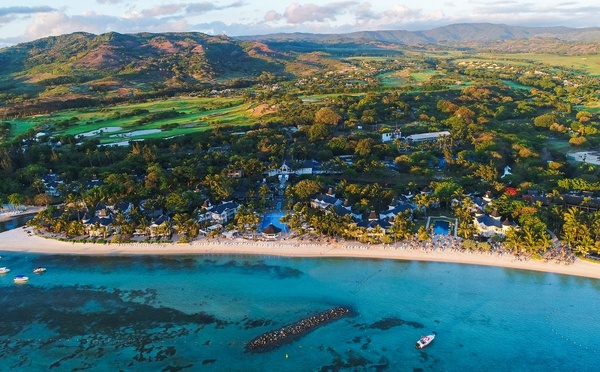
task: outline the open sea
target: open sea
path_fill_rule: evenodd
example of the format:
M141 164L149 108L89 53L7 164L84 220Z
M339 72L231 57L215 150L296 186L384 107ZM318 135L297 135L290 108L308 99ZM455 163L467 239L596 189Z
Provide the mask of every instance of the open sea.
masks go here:
M598 280L508 269L428 262L326 258L319 259L227 256L101 257L48 255L1 252L0 266L10 267L11 272L0 276L0 371L120 371L499 371L597 371L600 363L600 284ZM255 337L337 306L349 307L355 314L323 325L300 338L271 351L260 353L246 352L245 345ZM413 346L421 335L437 332L436 338L428 348L419 351ZM31 280L24 284L14 284L13 279L16 274L27 274ZM32 268L43 265L49 271L40 275L32 274Z

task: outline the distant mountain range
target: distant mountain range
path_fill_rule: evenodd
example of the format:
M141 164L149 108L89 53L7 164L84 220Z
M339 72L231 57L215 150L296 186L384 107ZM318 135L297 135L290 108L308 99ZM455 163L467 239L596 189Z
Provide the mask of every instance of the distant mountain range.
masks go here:
M516 39L549 38L572 42L581 42L600 41L600 27L589 28L549 27L534 27L512 26L502 24L480 23L466 23L464 24L455 24L423 31L388 30L384 31L366 31L341 34L288 33L236 37L241 40L268 41L314 41L327 42L345 40L363 40L402 44L439 44L473 42L492 42Z

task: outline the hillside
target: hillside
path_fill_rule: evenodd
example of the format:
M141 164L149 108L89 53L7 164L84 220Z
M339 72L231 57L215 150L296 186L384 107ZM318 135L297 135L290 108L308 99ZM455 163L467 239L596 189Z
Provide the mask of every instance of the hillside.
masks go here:
M237 41L224 36L212 36L196 33L177 33L124 35L116 33L97 35L82 33L45 38L0 50L0 64L4 67L0 73L0 98L5 110L31 98L37 98L42 102L71 101L75 99L110 100L128 99L138 96L167 94L171 91L187 91L234 80L251 79L264 71L284 74L284 65L276 60L283 57L260 43Z
M233 39L222 35L214 36L198 33L168 33L154 34L146 33L125 35L113 32L100 35L77 33L45 38L7 48L0 49L0 65L4 66L0 73L0 116L10 116L25 112L31 114L56 108L75 107L97 103L112 103L125 100L167 96L182 92L194 92L206 90L244 87L257 83L260 75L267 71L278 80L310 74L324 67L335 69L336 61L326 59L329 52L338 55L352 55L363 52L391 54L388 47L383 48L374 43L359 43L355 42L335 43L305 42L299 44L274 42L268 45L259 41L246 41Z
M221 35L213 36L200 33L160 33L120 34L114 32L98 35L81 32L36 40L0 50L0 116L7 117L46 112L61 108L86 106L175 95L182 92L198 92L251 86L261 81L261 75L266 74L270 83L308 76L320 71L342 71L348 67L339 63L340 58L356 56L388 56L399 55L411 49L436 48L507 53L535 52L568 55L596 54L600 52L600 28L577 29L564 27L533 28L481 23L477 24L457 24L424 31L413 32L400 30L358 32L345 34L316 34L298 33L240 37L234 38Z

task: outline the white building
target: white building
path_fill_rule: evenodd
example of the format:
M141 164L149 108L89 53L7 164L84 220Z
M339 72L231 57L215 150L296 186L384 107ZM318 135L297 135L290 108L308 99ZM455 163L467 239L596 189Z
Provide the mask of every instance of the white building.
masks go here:
M240 205L238 203L231 201L225 202L212 208L210 212L211 216L213 222L224 225L228 223L235 215Z
M502 222L500 214L495 210L491 215L480 213L476 214L474 218L474 223L477 229L480 236L486 237L490 237L494 235L505 236L507 231L512 227L516 227L516 224L506 219Z
M450 132L448 131L442 131L438 132L433 132L417 134L410 135L406 137L406 140L410 142L427 142L434 141L438 139L443 137L450 136Z

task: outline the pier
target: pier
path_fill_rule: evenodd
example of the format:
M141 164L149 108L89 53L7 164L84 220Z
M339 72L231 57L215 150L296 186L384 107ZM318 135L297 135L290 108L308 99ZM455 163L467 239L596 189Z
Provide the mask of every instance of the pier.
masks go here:
M245 348L246 352L262 353L270 351L297 340L303 336L324 325L343 317L353 315L353 311L348 308L339 306L319 313L300 320L294 323L285 326L279 329L262 334L249 342Z

